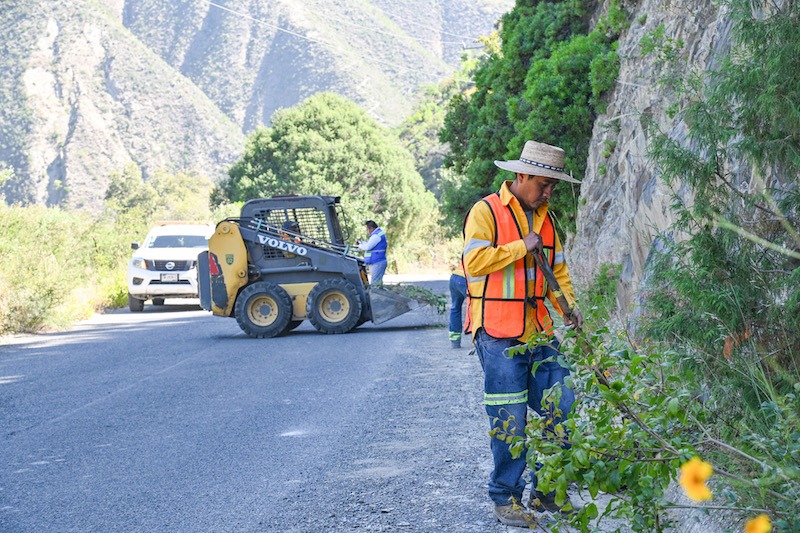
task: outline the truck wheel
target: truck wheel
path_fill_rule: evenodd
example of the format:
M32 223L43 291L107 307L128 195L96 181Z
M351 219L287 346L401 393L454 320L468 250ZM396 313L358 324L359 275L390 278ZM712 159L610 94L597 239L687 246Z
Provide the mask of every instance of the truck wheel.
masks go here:
M133 296L129 292L128 297L128 307L131 312L142 312L144 308L144 300L142 300Z
M307 302L307 313L311 322L317 330L326 334L345 333L355 328L361 315L362 307L361 301L353 284L343 278L330 278L319 283L310 291Z
M266 338L276 336L284 332L292 317L292 302L290 297L283 288L275 284L261 281L249 285L242 290L236 301L234 312L237 321L242 330L250 336L256 338Z

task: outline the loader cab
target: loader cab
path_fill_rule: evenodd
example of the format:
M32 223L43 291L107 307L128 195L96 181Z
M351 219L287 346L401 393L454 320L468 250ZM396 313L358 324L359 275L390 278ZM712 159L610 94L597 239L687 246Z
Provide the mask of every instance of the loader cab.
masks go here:
M266 226L277 227L282 227L288 222L295 222L299 230L300 238L343 246L349 239L349 235L345 235L340 222L342 211L340 204L340 197L328 196L278 196L278 197L250 200L242 206L241 217L243 224L249 225L261 223Z

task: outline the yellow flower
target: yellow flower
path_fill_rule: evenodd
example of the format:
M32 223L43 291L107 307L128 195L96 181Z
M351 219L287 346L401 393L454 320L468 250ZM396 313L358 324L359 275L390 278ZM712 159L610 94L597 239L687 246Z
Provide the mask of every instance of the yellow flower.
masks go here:
M762 514L748 521L745 525L744 529L745 533L769 533L772 528L769 518L766 514Z
M682 466L679 482L684 489L688 497L695 501L704 501L712 498L712 494L705 481L710 477L713 472L712 466L708 463L703 461L696 456Z

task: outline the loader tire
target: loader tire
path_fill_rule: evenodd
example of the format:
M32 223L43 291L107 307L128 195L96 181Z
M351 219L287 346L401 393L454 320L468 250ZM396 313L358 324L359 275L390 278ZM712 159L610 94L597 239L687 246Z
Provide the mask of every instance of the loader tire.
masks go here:
M133 296L129 292L128 297L128 307L131 312L142 312L144 308L144 300L142 300Z
M352 283L343 278L330 278L320 282L310 291L307 302L307 313L312 324L318 331L328 334L346 333L357 327L362 311L362 304L358 294Z
M291 320L293 311L291 298L285 290L276 284L262 281L251 284L244 288L237 298L234 310L234 314L241 329L250 336L256 338L265 338L274 337L284 332Z

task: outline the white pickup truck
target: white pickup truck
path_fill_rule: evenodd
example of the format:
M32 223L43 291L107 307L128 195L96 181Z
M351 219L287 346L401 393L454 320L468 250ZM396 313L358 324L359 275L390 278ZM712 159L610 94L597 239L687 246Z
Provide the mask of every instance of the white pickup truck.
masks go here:
M153 305L163 305L166 298L198 298L196 261L198 254L208 248L208 237L214 233L214 225L190 223L164 222L152 228L142 244L135 242L130 244L134 251L127 270L128 300L129 309L134 312L143 311L145 301L151 298Z

